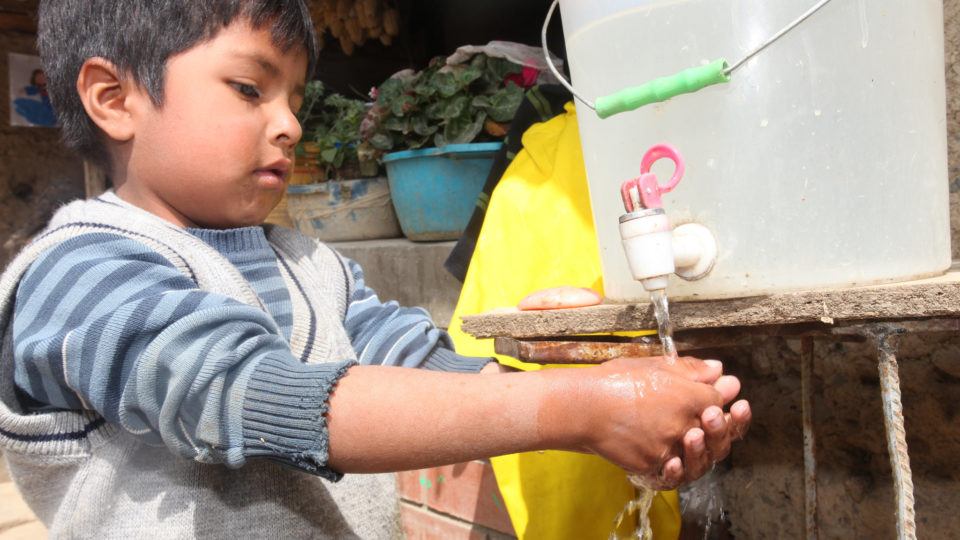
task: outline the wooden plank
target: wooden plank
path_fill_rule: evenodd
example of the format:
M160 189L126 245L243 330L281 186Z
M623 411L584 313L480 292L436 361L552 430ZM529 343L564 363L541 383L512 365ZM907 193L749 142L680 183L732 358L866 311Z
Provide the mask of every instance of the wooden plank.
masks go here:
M806 323L838 324L842 322L960 317L960 267L956 265L943 276L921 280L866 287L784 293L755 297L708 301L670 302L671 318L675 329L686 329L767 326ZM564 310L500 312L463 317L462 330L476 338L502 337L529 338L548 336L564 336L657 328L650 304L605 304L597 306Z
M661 354L661 347L658 340L642 342L615 342L539 340L525 341L511 338L497 337L495 341L495 353L505 355L527 362L550 364L570 364L599 363L619 357L642 357L657 356Z
M84 160L83 165L84 174L85 194L86 198L92 198L98 196L107 190L107 179L106 175L102 169L90 161Z
M657 337L648 337L618 341L612 335L609 340L593 339L556 339L522 340L505 337L497 337L494 342L496 353L509 356L526 362L546 364L587 364L600 363L621 357L642 357L661 356L662 347ZM680 340L675 342L678 352L687 354L691 351L731 346L737 344L735 335L721 336L715 334L706 339Z
M35 19L29 15L22 13L0 11L0 31L5 32L18 32L31 34L35 34L37 30L37 24Z

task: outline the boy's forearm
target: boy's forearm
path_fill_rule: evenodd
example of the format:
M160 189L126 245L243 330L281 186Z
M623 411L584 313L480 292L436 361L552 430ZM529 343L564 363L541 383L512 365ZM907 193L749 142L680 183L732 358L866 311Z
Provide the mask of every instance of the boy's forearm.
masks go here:
M567 378L561 371L504 374L493 376L481 376L374 366L355 366L340 380L330 400L328 423L330 439L329 467L344 473L379 472L414 469L509 453L550 448L576 448L578 427L568 409L577 401L573 395L561 399L565 392L561 388Z

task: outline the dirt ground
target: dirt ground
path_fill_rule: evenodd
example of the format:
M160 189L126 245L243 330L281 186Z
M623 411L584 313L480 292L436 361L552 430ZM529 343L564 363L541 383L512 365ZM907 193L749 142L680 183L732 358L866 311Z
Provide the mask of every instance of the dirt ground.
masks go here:
M46 537L45 529L29 509L18 494L14 485L11 481L4 461L0 454L0 510L0 540L34 540Z

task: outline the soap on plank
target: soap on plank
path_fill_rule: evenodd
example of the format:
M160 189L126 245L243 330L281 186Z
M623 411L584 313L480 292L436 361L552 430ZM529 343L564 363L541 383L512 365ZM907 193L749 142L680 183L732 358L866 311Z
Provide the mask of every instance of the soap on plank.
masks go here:
M521 311L560 309L584 307L598 305L603 301L599 293L589 288L566 286L538 290L528 295L519 302L518 307Z

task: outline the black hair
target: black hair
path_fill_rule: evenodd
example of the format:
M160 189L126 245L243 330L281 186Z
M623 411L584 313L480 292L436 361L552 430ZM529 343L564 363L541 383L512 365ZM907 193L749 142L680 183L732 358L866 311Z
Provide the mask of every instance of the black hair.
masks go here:
M315 32L304 0L42 0L39 7L38 46L47 81L47 89L61 124L64 143L82 156L109 167L109 158L98 128L87 115L76 89L76 83L82 63L93 57L102 57L115 65L122 77L128 77L146 89L156 107L162 107L165 66L170 57L214 38L219 31L239 19L246 19L256 29L268 27L274 44L284 53L295 47L304 47L308 58L308 80L312 76L319 50Z
M37 80L39 75L43 75L44 73L45 72L41 69L35 69L32 73L30 79L30 85L33 86L37 86Z

